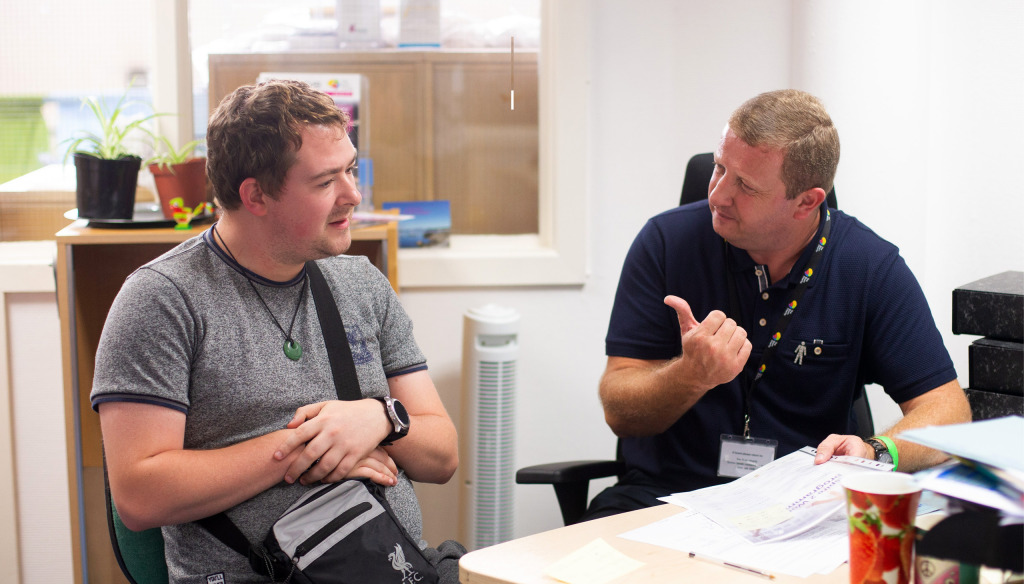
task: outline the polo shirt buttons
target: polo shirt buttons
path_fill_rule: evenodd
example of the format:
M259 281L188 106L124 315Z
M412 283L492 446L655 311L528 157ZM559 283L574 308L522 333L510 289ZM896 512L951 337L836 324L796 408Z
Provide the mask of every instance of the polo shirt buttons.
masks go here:
M762 299L767 300L769 299L769 293L767 292L763 292L762 295Z
M759 321L759 325L763 327L766 326L767 322L766 319L762 318Z
M759 277L763 275L763 274L762 270L758 269L755 270L755 275Z

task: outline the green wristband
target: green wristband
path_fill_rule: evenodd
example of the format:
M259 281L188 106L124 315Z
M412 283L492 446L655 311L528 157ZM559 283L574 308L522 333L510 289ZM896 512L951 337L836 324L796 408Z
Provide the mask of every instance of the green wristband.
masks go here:
M893 471L898 470L899 461L899 457L897 449L893 440L889 437L880 435L874 437L885 444L890 455L893 461Z

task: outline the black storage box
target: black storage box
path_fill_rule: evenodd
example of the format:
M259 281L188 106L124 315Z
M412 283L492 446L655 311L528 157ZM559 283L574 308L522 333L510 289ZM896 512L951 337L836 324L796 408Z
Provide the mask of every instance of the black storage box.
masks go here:
M970 388L1018 396L1024 396L1024 343L981 338L975 341L968 347L969 365L969 376Z
M956 288L953 292L953 311L952 330L954 334L980 335L988 338L1020 342L1024 342L1024 271L1006 271Z

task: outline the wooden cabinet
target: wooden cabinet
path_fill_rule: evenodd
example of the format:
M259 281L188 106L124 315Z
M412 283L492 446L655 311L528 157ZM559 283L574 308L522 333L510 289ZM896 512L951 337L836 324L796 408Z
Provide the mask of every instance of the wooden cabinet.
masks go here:
M255 83L261 73L310 73L363 74L368 84L361 124L369 136L369 155L374 161L374 201L451 200L453 234L511 234L538 233L538 99L537 52L516 51L514 67L515 110L511 106L512 63L508 51L420 51L386 50L370 52L355 52L210 55L210 110L238 86Z
M145 229L101 229L85 227L77 222L56 233L57 253L56 281L61 333L65 398L65 422L67 441L73 561L76 583L87 581L93 583L125 582L112 552L105 515L102 447L98 415L92 410L89 399L94 371L94 357L107 312L126 277L139 266L158 256L183 241L200 233L201 229L182 231L169 228ZM353 230L353 244L348 253L365 255L386 274L397 291L397 224L393 223Z

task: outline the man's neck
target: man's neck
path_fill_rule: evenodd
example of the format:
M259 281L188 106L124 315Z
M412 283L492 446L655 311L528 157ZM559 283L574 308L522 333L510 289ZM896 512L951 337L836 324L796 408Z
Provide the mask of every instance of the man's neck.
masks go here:
M275 260L268 246L272 240L260 231L257 225L248 225L245 220L226 212L215 225L214 241L240 265L251 272L272 281L283 282L291 280L301 271L302 266L291 266L282 264Z
M813 219L808 218L806 229L801 231L799 235L794 237L794 243L781 249L764 252L750 253L749 255L756 263L767 266L772 285L788 275L803 252L816 235L820 224L821 214L819 209L814 215Z

